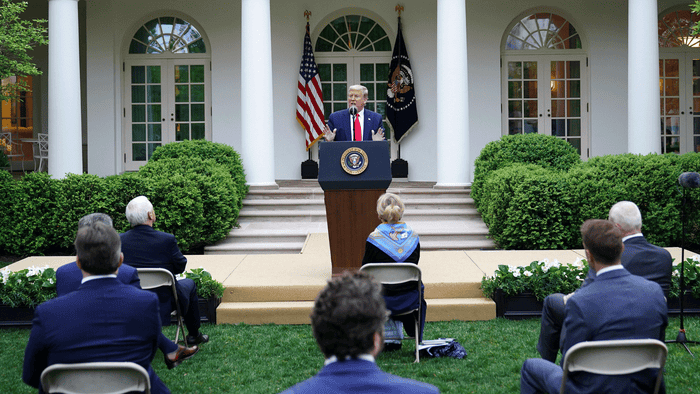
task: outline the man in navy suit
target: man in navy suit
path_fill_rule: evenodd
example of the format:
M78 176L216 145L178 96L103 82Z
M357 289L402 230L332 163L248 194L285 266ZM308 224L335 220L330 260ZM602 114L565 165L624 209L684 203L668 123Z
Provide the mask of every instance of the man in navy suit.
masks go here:
M161 333L158 339L158 347L164 355L164 360L168 369L174 368L198 352L198 346L187 347L177 344L170 340ZM82 272L75 262L60 266L56 271L56 285L57 297L74 291L79 288L82 280ZM117 279L123 283L141 289L137 269L123 263L118 270ZM107 215L103 213L95 213L84 216L80 219L78 225L78 229L100 222L112 227L113 225L112 219Z
M429 384L392 375L381 371L375 363L375 358L381 350L383 343L383 328L387 313L380 285L363 272L354 272L332 279L317 297L311 316L312 330L318 344L326 359L322 370L315 376L288 389L284 393L303 393L307 394L322 393L356 393L360 392L377 393L440 393L437 388Z
M126 208L126 217L132 227L129 231L120 234L125 263L135 268L163 268L176 275L185 271L187 260L180 250L174 235L153 229L156 217L152 204L145 196L138 196L130 201ZM191 279L176 280L177 296L188 332L187 344L198 344L208 342L209 336L198 332L201 324L198 306L197 288ZM158 288L156 292L160 300L161 315L162 323L166 326L170 321L170 314L173 309L171 290L167 288Z
M327 141L380 141L384 140L384 132L382 126L382 116L365 108L366 101L368 100L368 91L366 87L361 85L353 85L348 88L348 109L337 111L330 115L324 130L324 136Z
M75 243L77 253L76 263L83 273L82 283L77 290L39 305L35 311L32 329L25 353L22 378L25 383L42 391L40 377L43 370L51 365L61 363L108 362L135 362L149 372L152 393L171 393L151 368L151 363L156 351L158 336L161 331L157 297L153 294L122 283L117 278L118 269L124 259L120 251L120 237L113 228L103 223L96 223L78 230Z
M580 342L589 341L623 339L659 339L668 323L666 300L659 284L630 273L619 263L623 247L621 230L610 221L593 219L583 223L581 232L587 260L591 268L596 271L596 278L589 285L578 290L566 302L564 329L565 334L562 343L562 359L570 348ZM567 393L644 393L653 391L658 369L648 369L634 374L609 376L579 372L571 373L567 382ZM550 361L542 359L527 359L521 369L521 393L559 393L563 373L562 368Z
M648 243L641 232L642 224L642 218L641 213L636 205L629 201L619 201L609 210L609 219L622 232L624 248L621 258L621 264L630 273L658 283L667 297L670 289L672 270L672 258L669 252L662 248ZM561 334L565 316L565 303L568 296L558 293L546 297L543 303L543 309L541 321L541 330L537 348L543 359L555 362L561 343ZM596 270L590 269L587 277L581 287L585 287L596 278ZM665 337L665 332L659 339L663 341Z

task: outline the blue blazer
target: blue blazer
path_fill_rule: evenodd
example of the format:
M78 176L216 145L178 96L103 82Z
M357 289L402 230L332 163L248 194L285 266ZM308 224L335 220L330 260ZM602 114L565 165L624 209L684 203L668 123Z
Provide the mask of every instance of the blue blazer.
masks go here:
M48 301L38 306L35 311L31 333L25 352L22 379L31 386L39 388L41 372L48 366L59 363L76 363L102 361L122 361L135 362L143 367L149 372L153 393L170 393L150 366L156 351L158 336L161 330L157 297L153 294L122 283L112 277L92 280L80 285L77 290Z
M332 130L337 129L337 133L335 137L334 141L352 141L352 126L350 120L349 109L344 109L333 113L329 116L328 123L329 129ZM377 131L382 125L382 116L375 112L369 110L365 107L364 112L363 137L363 141L372 141L372 131Z
M174 235L158 231L147 225L139 225L120 235L122 243L121 249L124 256L124 263L136 268L164 268L176 275L186 271L187 258L181 253ZM170 313L174 307L172 300L172 291L168 288L163 287L154 290L160 301L160 312L163 325L168 325L170 321ZM189 293L185 291L178 291L178 297L182 305L190 305ZM180 284L176 280L176 285L179 289Z
M625 269L601 273L587 286L580 289L567 301L562 342L562 362L567 350L579 342L601 340L650 338L663 340L662 336L668 323L666 302L660 286L656 283L632 274ZM652 391L658 370L646 370L635 374L620 376L604 376L579 372L570 374L570 379L567 384L567 393L643 393Z
M74 262L59 267L56 271L56 286L57 296L61 296L77 289L80 285L83 278L82 272ZM140 280L136 269L123 263L119 268L117 278L122 283L133 286L140 289Z
M317 375L290 388L283 392L284 394L299 393L311 394L342 393L410 393L414 394L429 393L440 393L437 388L429 384L397 376L383 372L374 362L358 359L352 359L332 363L324 367Z

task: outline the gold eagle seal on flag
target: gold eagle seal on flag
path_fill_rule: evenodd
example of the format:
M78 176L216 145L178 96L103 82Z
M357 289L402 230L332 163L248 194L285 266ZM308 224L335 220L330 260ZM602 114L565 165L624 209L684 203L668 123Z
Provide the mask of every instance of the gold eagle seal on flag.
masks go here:
M345 172L351 175L356 175L360 174L365 171L368 166L368 157L365 151L358 147L351 147L344 152L341 157L341 166Z
M404 102L405 97L401 97L412 89L413 77L410 67L405 64L397 64L390 77L390 82L388 85L387 96L393 99L394 103Z

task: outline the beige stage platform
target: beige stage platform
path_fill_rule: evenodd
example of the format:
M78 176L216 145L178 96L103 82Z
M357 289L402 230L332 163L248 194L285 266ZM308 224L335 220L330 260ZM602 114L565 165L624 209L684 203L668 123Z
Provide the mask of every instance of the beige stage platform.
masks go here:
M188 255L188 268L203 267L227 287L222 302L217 311L217 323L278 324L308 324L313 300L331 276L331 269L328 233L309 234L301 254L259 255ZM495 251L427 251L422 253L419 266L422 270L426 301L428 305L427 320L432 321L467 320L487 320L495 318L495 305L492 300L483 297L480 288L480 281L485 274L492 274L499 264L522 266L541 259L557 260L562 263L572 263L585 256L583 250ZM75 259L69 256L54 257L43 256L26 258L9 266L10 270L15 271L31 266L48 266L56 268ZM676 262L680 262L681 248L668 248ZM686 251L685 256L690 257L696 253Z

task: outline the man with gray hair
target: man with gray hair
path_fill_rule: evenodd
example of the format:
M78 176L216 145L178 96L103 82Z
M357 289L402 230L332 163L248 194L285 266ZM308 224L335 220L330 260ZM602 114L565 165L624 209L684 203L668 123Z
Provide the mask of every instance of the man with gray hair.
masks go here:
M670 253L663 248L653 245L646 241L641 231L642 223L642 216L637 205L629 201L621 201L613 205L609 212L609 220L621 231L624 248L621 257L621 264L630 273L658 283L667 297L670 289L672 269L672 259ZM566 295L555 293L546 297L543 303L540 337L537 345L537 349L543 359L554 362L559 351L565 314L565 303L572 294ZM588 275L581 287L583 288L595 280L596 273L593 269L589 269Z
M166 269L175 275L185 272L187 260L178 247L176 237L171 234L155 230L153 226L156 220L156 214L150 201L144 196L138 196L130 201L126 208L126 217L132 228L127 232L120 234L124 258L124 262L136 268L161 268ZM191 279L176 280L177 296L188 332L187 343L191 345L208 342L209 336L198 332L201 326L196 285ZM155 290L161 303L160 310L163 326L170 323L170 314L174 307L171 303L172 298L170 289L162 287Z
M311 322L313 334L325 359L324 367L318 374L286 390L282 394L303 393L308 394L365 392L372 393L439 393L437 388L429 384L392 375L382 371L375 363L375 359L382 349L383 341L383 329L387 314L384 300L381 294L381 285L364 272L347 273L332 279L316 298L311 316Z
M168 369L174 368L197 353L199 349L197 346L187 347L177 344L167 338L164 334L160 333L158 340L158 347L162 352L164 356L164 360ZM83 278L82 272L75 262L71 262L60 267L56 270L56 288L57 296L61 296L77 290L80 286ZM141 289L140 284L140 280L136 269L126 264L122 264L119 269L117 275L118 280L123 283ZM102 213L93 213L83 216L78 223L78 229L93 225L97 223L103 223L111 228L113 225L112 219L109 215Z
M382 141L385 139L382 124L382 115L365 108L365 105L368 99L368 90L365 86L359 85L353 85L348 88L348 109L337 111L330 115L324 129L324 136L327 141Z

